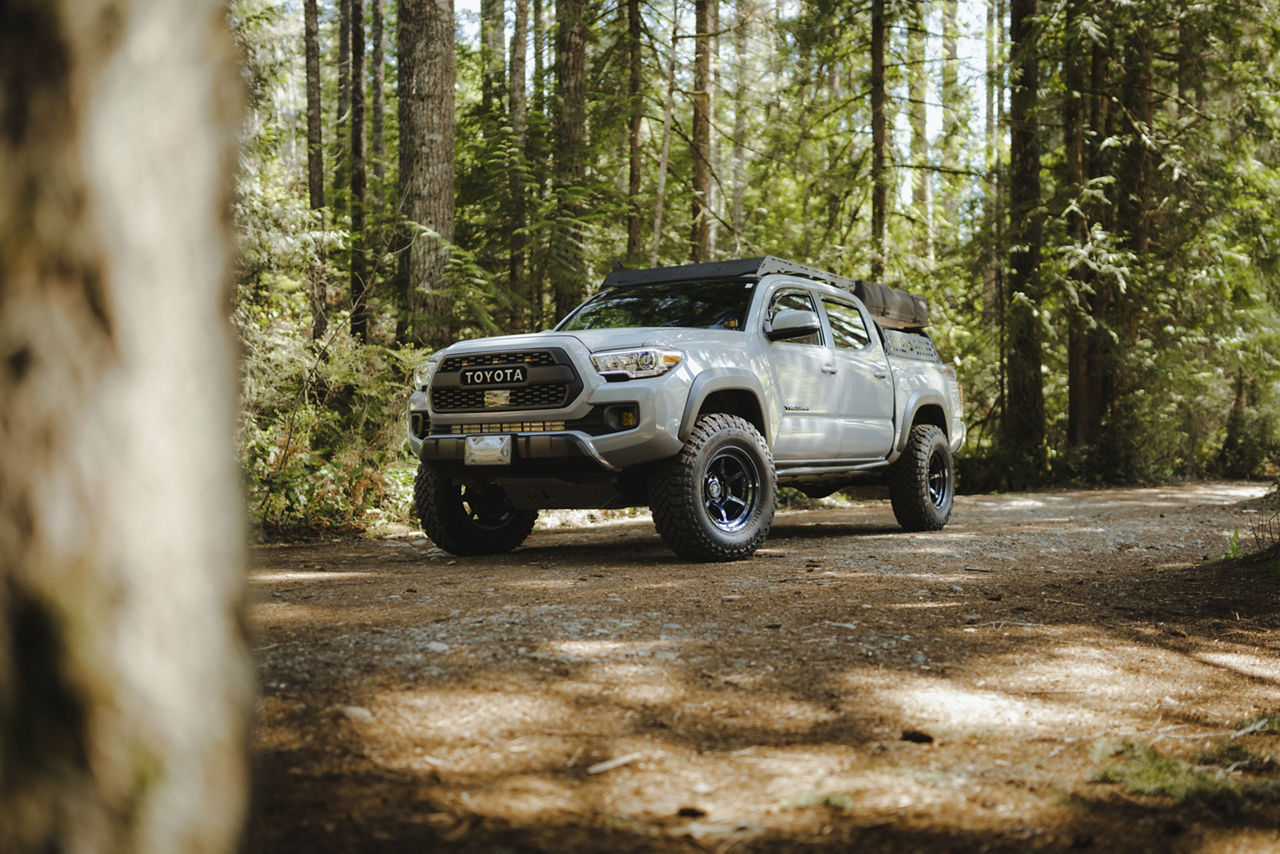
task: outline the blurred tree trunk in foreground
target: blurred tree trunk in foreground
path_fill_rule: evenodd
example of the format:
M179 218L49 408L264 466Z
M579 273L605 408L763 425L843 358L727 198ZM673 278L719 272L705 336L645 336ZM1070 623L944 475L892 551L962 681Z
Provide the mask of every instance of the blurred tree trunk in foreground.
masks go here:
M243 538L234 440L236 371L228 319L230 191L240 96L223 3L215 2L7 0L0 10L0 447L0 852L222 852L235 848L244 811L246 736L252 682L243 634Z

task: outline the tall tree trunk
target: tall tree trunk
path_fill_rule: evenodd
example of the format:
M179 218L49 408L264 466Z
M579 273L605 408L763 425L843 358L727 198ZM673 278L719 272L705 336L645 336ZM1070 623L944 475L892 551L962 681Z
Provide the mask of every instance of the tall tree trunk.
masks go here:
M941 72L941 99L943 112L942 131L942 155L946 164L953 167L958 165L958 146L964 129L961 124L962 102L966 95L959 85L959 71L960 65L958 53L960 28L959 21L958 0L943 0L942 30L943 36L943 60Z
M663 127L656 185L656 196L650 260L650 266L657 266L660 251L663 223L666 183L669 166L670 148L674 111L679 31L679 0L673 0L672 5L673 10L669 60L667 72L667 89L664 107Z
M627 0L629 67L628 105L629 111L628 153L629 160L628 181L627 262L630 266L638 264L643 250L641 226L642 208L641 202L643 153L641 145L644 110L644 88L642 56L642 20L639 0Z
M247 727L252 709L252 670L244 634L245 554L239 471L233 441L237 404L235 348L228 320L231 271L230 207L239 115L237 59L221 2L9 0L0 15L0 315L0 779L0 852L234 853L245 810Z
M491 116L501 112L505 62L504 47L505 24L503 0L480 0L481 99L482 115Z
M346 145L348 139L346 132L350 107L351 75L351 0L338 0L339 28L339 35L337 47L337 110L335 126L334 186L335 205L347 186L348 152Z
M582 219L586 211L583 197L586 174L585 151L586 144L585 39L585 0L559 0L556 4L556 59L557 107L555 118L556 147L554 161L557 200L555 252L555 308L557 318L563 317L585 297L587 274Z
M533 32L532 37L534 66L532 83L533 109L537 114L545 116L547 111L545 77L546 79L546 63L545 59L546 43L546 28L544 10L544 0L533 0Z
M1178 22L1178 53L1176 79L1179 98L1177 112L1178 118L1185 118L1201 111L1205 97L1205 75L1201 59L1205 36L1199 23L1198 10L1190 6L1185 8Z
M1094 320L1085 341L1084 371L1095 385L1090 392L1097 398L1093 405L1082 408L1080 419L1080 436L1083 444L1098 445L1103 441L1103 421L1110 407L1115 389L1113 347L1110 334L1118 293L1117 285L1112 278L1093 276L1094 292L1091 297L1090 311ZM1116 135L1115 115L1112 109L1111 50L1107 44L1095 44L1091 52L1088 108L1090 133L1086 137L1088 144L1082 153L1088 180L1093 180L1113 175L1115 171L1110 148L1101 144ZM1090 223L1095 221L1105 233L1114 228L1114 205L1106 199L1090 203L1086 209Z
M959 23L958 0L942 0L942 27L943 59L941 71L940 99L942 106L941 142L938 153L942 163L950 169L961 165L961 144L968 118L971 114L968 89L960 87L959 76L960 63L958 53L960 27ZM946 226L954 235L965 188L963 176L950 174L941 179L942 197L939 206L945 217ZM935 226L935 237L938 230Z
M734 34L735 85L733 98L734 122L732 158L733 162L731 221L733 232L733 256L738 257L743 253L745 222L745 190L747 115L746 105L747 93L746 75L748 66L747 51L748 28L751 12L748 0L736 0Z
M719 0L695 0L695 51L692 102L692 128L691 151L692 162L691 257L694 262L710 261L710 212L708 206L710 191L710 93L711 15L710 6Z
M438 348L450 343L453 292L449 278L450 247L454 236L454 90L455 76L453 0L400 0L398 29L400 157L399 162L400 207L406 224L399 272L402 301L407 307L406 337L423 346Z
M546 79L548 75L546 66L547 34L544 0L531 0L532 8L531 34L533 70L530 85L529 120L525 150L525 157L531 185L530 201L538 219L548 216L547 196L549 190L550 156ZM528 242L528 288L532 317L539 325L545 323L547 312L547 278L549 271L548 230L542 229L532 233Z
M1128 141L1124 149L1124 168L1119 175L1119 206L1120 224L1127 235L1128 246L1142 261L1149 248L1151 203L1151 156L1147 140L1153 116L1153 36L1148 24L1135 27L1126 46L1125 77L1122 95L1126 112Z
M927 0L914 0L908 34L908 56L909 120L911 131L911 151L913 164L913 202L917 224L917 253L932 266L933 254L932 195L929 144L927 133L927 110L928 82L926 48Z
M350 261L350 285L351 303L350 326L351 334L357 341L365 342L368 329L365 215L366 167L364 148L365 118L364 52L364 31L363 0L350 0L352 36L351 97L351 201L352 243Z
M1007 379L1003 355L1006 349L1005 300L1005 274L1006 216L1005 193L1007 183L1003 176L1004 120L1004 0L988 0L986 23L986 75L984 215L990 236L985 256L983 292L983 314L988 327L994 329L1000 355L997 386L998 408L1001 413L1007 409Z
M372 101L371 105L370 152L374 175L380 181L385 178L385 113L386 109L385 92L385 32L383 10L384 0L369 0L371 7L371 79Z
M708 157L709 180L707 198L707 228L708 260L717 257L719 224L722 216L720 176L720 135L716 133L717 95L722 89L722 74L720 56L720 0L709 0L710 80L707 104L709 124Z
M1086 265L1074 265L1065 272L1076 294L1075 305L1068 307L1068 447L1080 447L1096 443L1102 410L1100 366L1092 356L1094 330L1095 278ZM1069 0L1065 12L1062 62L1064 87L1062 108L1064 158L1065 164L1064 183L1069 202L1076 205L1076 210L1066 213L1068 237L1075 246L1084 247L1089 238L1089 225L1085 212L1084 191L1086 186L1085 165L1086 120L1084 99L1088 87L1085 64L1088 58L1080 28L1083 0Z
M1141 324L1142 287L1151 246L1152 188L1152 160L1148 141L1153 115L1153 35L1149 24L1143 21L1135 27L1126 41L1120 96L1123 108L1121 133L1127 140L1119 156L1119 168L1115 170L1117 202L1117 230L1123 234L1125 245L1134 256L1128 288L1114 290L1109 320L1111 331L1118 339L1107 359L1109 405L1124 407L1127 397L1138 390L1139 377L1120 357L1124 350L1142 337ZM1125 432L1126 419L1111 419L1103 444L1118 454L1108 462L1110 467L1121 472L1132 471L1135 435Z
M1003 420L1005 448L1010 456L1010 485L1019 488L1041 479L1045 469L1045 415L1042 379L1042 339L1038 315L1042 297L1040 273L1042 233L1040 171L1041 141L1038 93L1040 48L1037 28L1037 0L1012 0L1010 7L1010 47L1013 66L1010 107L1010 209L1011 237L1009 291L1006 308L1008 328L1007 354L1008 398Z
M886 161L887 137L885 74L885 51L886 29L885 0L871 0L871 79L870 88L872 131L872 251L870 274L873 281L881 281L885 273L887 234L888 178Z
M309 208L321 219L325 213L323 147L317 0L304 0L304 42L306 77L308 178ZM311 268L312 339L321 340L327 331L327 285L320 250L317 246Z
M509 98L513 138L510 149L511 155L508 165L508 180L510 199L510 226L508 284L509 292L515 299L529 298L529 310L518 320L517 327L526 331L535 331L542 327L542 315L540 301L535 302L533 294L527 293L528 285L526 273L527 255L527 215L525 147L527 142L527 78L526 67L528 32L528 0L514 0L513 32L510 51Z

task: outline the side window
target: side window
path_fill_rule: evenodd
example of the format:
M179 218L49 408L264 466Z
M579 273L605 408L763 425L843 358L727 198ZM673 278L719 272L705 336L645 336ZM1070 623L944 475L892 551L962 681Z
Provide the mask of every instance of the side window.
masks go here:
M774 295L767 316L769 323L772 323L775 317L780 311L789 309L816 312L816 308L810 294L800 291L784 291ZM790 339L787 343L814 345L823 345L821 332L816 332L811 335L802 338Z
M860 312L853 306L832 300L824 299L823 303L832 331L835 345L840 348L856 350L861 349L869 344L871 339Z

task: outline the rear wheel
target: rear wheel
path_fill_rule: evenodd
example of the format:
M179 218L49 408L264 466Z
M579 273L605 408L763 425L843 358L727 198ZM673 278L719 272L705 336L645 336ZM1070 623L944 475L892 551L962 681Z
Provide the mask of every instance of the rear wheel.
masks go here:
M537 516L537 510L519 510L512 505L501 488L492 484L454 481L440 475L423 462L419 467L415 482L415 506L424 531L440 548L458 555L480 555L507 552L519 546L531 532Z
M764 439L752 424L739 416L712 414L700 417L679 455L662 465L651 480L651 503L655 525L666 545L680 556L699 561L729 561L750 557L769 534L776 506L776 478L772 456Z
M955 478L954 463L949 444L943 431L935 425L921 424L913 427L903 454L891 467L889 484L893 511L900 525L907 531L929 531L942 529L949 519L955 495Z

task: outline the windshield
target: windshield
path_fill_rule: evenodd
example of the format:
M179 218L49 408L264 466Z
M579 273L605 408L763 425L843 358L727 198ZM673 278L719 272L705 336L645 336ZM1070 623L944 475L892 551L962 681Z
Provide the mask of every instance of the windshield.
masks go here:
M602 292L581 305L556 328L560 331L572 331L607 328L646 327L683 327L742 330L755 282L739 280L728 281L691 281L615 288Z

